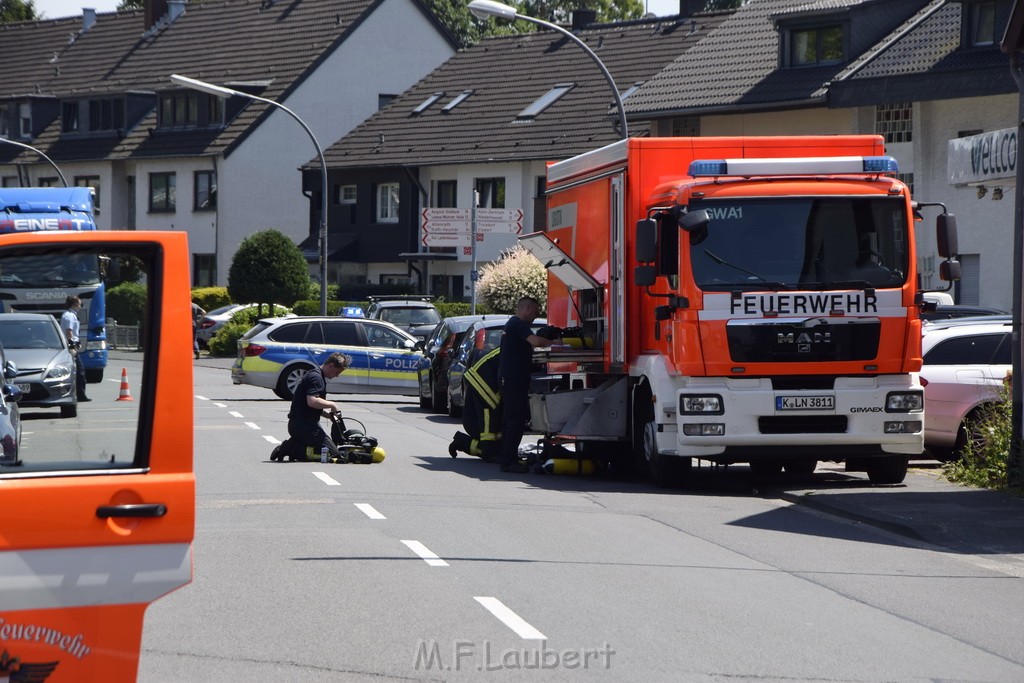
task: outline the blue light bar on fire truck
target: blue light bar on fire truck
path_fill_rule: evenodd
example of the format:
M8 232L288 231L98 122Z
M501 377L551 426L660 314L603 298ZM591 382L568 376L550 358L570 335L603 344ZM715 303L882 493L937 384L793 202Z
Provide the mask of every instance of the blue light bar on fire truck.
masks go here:
M842 156L835 157L758 158L711 160L696 160L691 162L688 173L690 177L719 176L754 176L785 175L789 176L875 173L898 173L898 162L891 156Z

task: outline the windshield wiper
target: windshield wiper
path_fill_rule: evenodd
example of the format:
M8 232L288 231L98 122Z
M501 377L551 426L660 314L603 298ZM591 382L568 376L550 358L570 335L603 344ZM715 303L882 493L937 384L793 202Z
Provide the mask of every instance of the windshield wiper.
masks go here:
M800 283L799 288L820 291L836 289L851 289L874 290L879 286L864 280L846 280L844 281L834 281L825 283L821 282L816 282Z
M716 255L708 249L704 249L703 253L720 265L726 266L747 274L758 280L771 290L788 289L793 289L793 285L777 281L770 281L757 273L732 263L728 262ZM749 285L752 283L734 283L738 285Z

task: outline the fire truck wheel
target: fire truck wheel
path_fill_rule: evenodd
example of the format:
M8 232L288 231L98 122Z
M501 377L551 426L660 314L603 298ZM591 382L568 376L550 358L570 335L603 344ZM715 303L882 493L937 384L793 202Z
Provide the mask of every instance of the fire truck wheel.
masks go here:
M873 458L866 463L866 469L870 482L877 485L898 484L903 482L907 473L908 461L907 456L889 456L880 458Z
M638 389L634 398L633 430L634 464L639 474L646 468L646 473L658 487L680 487L685 485L692 463L690 458L663 455L657 449L657 425L654 419L654 410L650 400L650 393L646 386Z
M808 475L813 473L817 466L817 460L808 458L796 458L798 459L787 460L784 465L787 474L796 475Z

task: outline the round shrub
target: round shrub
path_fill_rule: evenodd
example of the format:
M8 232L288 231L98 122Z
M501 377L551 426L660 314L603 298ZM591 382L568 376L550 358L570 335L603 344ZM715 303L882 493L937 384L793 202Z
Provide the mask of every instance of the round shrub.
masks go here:
M115 319L119 325L139 325L144 319L147 296L146 286L135 282L125 282L111 288L107 291L106 311L107 317Z

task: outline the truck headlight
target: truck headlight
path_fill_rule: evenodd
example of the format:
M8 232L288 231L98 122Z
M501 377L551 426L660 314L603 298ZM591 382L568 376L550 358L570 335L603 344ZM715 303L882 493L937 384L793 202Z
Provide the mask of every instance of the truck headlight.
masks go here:
M720 415L724 413L722 397L718 395L681 395L679 409L680 414L695 415Z
M923 392L917 391L912 391L908 392L892 392L887 395L886 402L886 412L909 412L922 410L924 406Z

